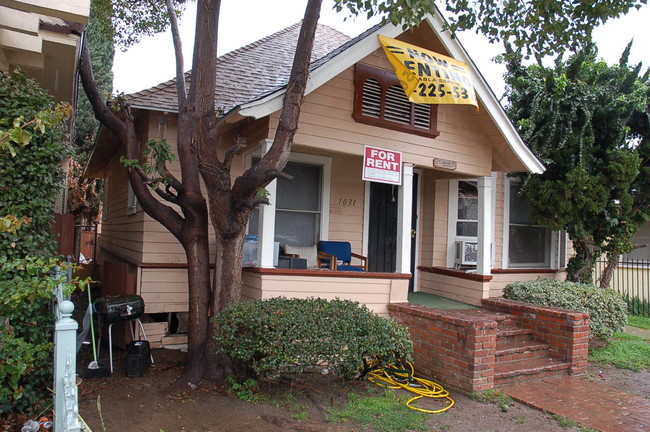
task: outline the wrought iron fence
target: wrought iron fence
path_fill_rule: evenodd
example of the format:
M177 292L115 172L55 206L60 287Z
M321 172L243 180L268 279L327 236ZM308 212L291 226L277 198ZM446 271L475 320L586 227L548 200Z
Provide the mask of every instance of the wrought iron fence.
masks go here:
M628 309L631 314L646 316L650 317L650 259L623 259L619 263L613 275L610 285L611 288L621 293L626 299L628 303ZM594 283L598 285L600 276L607 265L606 260L597 261L593 277Z

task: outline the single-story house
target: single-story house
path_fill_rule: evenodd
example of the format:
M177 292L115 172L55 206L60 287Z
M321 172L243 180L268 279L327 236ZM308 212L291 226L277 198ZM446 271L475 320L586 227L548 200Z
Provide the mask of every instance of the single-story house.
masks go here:
M362 302L375 312L386 316L389 302L406 302L410 291L425 292L477 305L485 298L499 296L507 282L541 277L562 278L567 246L559 234L529 223L527 203L518 195L520 183L508 173L542 172L544 168L522 141L496 97L458 40L443 30L444 21L439 15L427 17L419 26L407 31L392 25L378 25L352 39L326 26L319 26L315 41L310 79L287 170L295 179L294 183L279 179L267 186L271 202L254 213L248 231L257 236L256 260L243 271L242 298L260 299L274 296L344 298ZM104 293L137 293L145 299L146 311L153 321L149 336L152 342L175 343L183 340L169 335L180 332L174 317L188 310L186 263L182 247L163 227L141 210L129 186L125 169L119 160L123 150L104 129L88 165L87 175L105 178L104 216L100 241ZM217 98L224 149L230 146L235 136L246 138L247 148L233 164L235 175L244 170L270 146L277 125L300 23L219 57ZM380 43L380 34L466 63L479 106L417 104L409 102ZM177 123L175 84L173 80L128 96L142 141L164 138L174 148ZM307 248L322 240L350 242L352 251L368 257L368 272L335 271L315 269L278 268L278 243ZM364 149L401 155L399 185L363 180Z

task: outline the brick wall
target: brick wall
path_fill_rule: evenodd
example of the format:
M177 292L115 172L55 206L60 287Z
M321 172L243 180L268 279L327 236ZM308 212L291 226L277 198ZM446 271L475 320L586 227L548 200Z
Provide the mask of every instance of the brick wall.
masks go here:
M573 374L585 373L587 367L589 340L589 314L570 310L543 306L500 298L482 299L483 308L515 316L518 323L523 327L533 330L535 338L550 345L551 354L555 357L571 363L569 371Z
M496 321L484 318L467 316L458 311L445 311L407 303L395 303L387 305L392 318L409 328L414 345L414 364L418 375L433 379L467 392L477 392L493 388L497 327Z

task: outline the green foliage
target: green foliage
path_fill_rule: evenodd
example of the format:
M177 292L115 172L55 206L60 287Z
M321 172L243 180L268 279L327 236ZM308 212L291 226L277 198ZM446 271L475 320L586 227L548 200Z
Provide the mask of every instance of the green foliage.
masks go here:
M128 0L92 0L97 16L110 18L110 20L102 20L98 30L125 50L129 47L139 42L143 36L150 36L165 31L169 26L169 20L166 6L164 1L148 2L135 2ZM172 0L176 13L179 18L189 0Z
M452 31L474 29L485 36L492 42L509 42L528 54L539 56L555 53L561 53L568 49L575 50L586 45L591 39L592 30L611 17L619 17L633 8L639 8L647 0L616 0L607 2L552 0L531 0L515 2L496 2L488 0L480 0L471 2L467 0L445 0L444 4L449 16L449 25ZM396 25L417 23L424 14L434 13L433 2L428 0L340 0L335 0L335 10L340 11L344 10L351 15L365 14L369 17L376 15L386 15L386 19Z
M245 382L240 383L232 376L227 376L226 381L230 386L230 391L235 394L240 399L247 402L257 404L267 399L266 396L258 392L258 384L257 380L249 378L244 381Z
M476 392L471 394L472 399L476 400L483 403L490 404L494 404L500 407L504 412L508 411L513 402L511 397L507 394L497 389L490 389L482 392Z
M16 230L0 231L0 254L13 258L20 258L30 253L46 254L54 252L54 240L51 229L51 219L55 201L60 192L63 175L59 164L69 152L62 127L54 126L47 128L51 124L49 115L42 114L54 108L49 95L20 71L10 73L0 73L0 129L6 130L13 125L14 119L28 119L41 118L39 125L39 133L34 134L27 146L17 149L16 155L12 156L9 152L0 152L0 217L11 215L18 219L30 218L32 223L16 226ZM44 133L40 133L41 126L45 127ZM55 119L62 119L57 113Z
M616 333L614 338L608 346L601 348L597 348L590 350L589 361L612 364L617 367L637 371L650 368L650 340L641 337L623 333Z
M275 298L261 301L247 301L231 305L216 317L217 341L222 350L236 362L245 367L250 368L261 378L273 378L285 373L300 373L323 364L331 371L345 378L353 377L363 368L364 361L377 361L379 365L409 358L412 350L412 344L407 330L392 320L379 317L358 303L346 300L298 299Z
M590 313L590 336L595 336L605 339L611 338L615 332L620 331L625 327L627 320L627 304L620 294L610 289L600 289L590 284L584 284L548 279L539 279L534 281L516 282L507 285L504 290L503 296L508 299L548 306L568 309L583 312Z
M427 430L426 422L429 417L424 413L409 409L406 405L409 397L404 395L398 396L394 390L385 390L381 395L362 397L355 394L350 394L348 403L342 409L329 409L327 419L331 422L341 422L354 421L370 428L375 431L398 432L409 430Z
M566 428L572 428L576 426L577 422L567 417L558 414L554 414L553 417L558 423L561 427Z
M78 96L75 123L74 145L75 149L74 161L68 179L68 212L75 216L75 222L79 224L87 224L98 222L101 209L101 200L103 185L103 179L83 178L83 170L87 163L90 152L94 144L99 126L99 122L95 119L90 102L84 91L79 91ZM111 29L110 15L102 15L97 13L97 0L91 2L89 21L85 34L91 56L91 62L95 80L104 94L111 95L113 77L112 70L115 50L113 40L101 29Z
M558 57L554 68L535 65L524 67L516 56L511 58L506 79L509 101L508 114L516 124L523 139L546 166L545 173L528 177L522 190L530 203L533 221L555 230L566 229L577 253L568 266L568 280L589 282L594 259L604 252L613 257L631 250L631 240L640 225L650 218L650 99L648 72L640 76L640 66L627 66L630 44L623 54L619 64L611 66L596 60L596 48L590 45L565 61Z
M38 409L39 403L48 398L47 388L52 384L52 348L51 337L53 330L53 316L50 310L52 291L58 283L52 276L54 268L59 263L53 259L30 257L20 260L7 260L5 256L0 256L0 316L4 322L0 324L0 374L0 415L13 411L32 411ZM75 287L71 284L67 284L68 293Z

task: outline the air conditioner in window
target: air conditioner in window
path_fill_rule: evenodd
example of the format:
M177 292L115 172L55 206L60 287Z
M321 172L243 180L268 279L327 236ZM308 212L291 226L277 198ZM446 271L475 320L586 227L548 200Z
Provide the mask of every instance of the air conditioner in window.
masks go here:
M478 245L476 241L459 240L455 242L455 260L454 262L456 267L467 265L476 265L477 263Z

